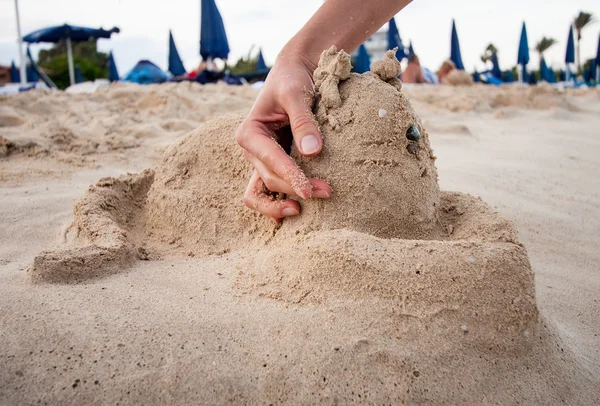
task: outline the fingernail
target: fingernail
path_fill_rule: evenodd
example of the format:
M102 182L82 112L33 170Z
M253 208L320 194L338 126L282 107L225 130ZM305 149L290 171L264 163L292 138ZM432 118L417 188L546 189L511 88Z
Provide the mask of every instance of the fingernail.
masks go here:
M331 195L328 191L324 190L313 190L312 195L313 197L318 198L330 198L331 196Z
M306 135L301 139L301 143L302 153L306 155L311 154L318 152L319 148L319 142L316 136L312 135Z
M299 212L297 209L288 207L286 208L285 208L281 211L281 215L284 217L295 216L299 214Z

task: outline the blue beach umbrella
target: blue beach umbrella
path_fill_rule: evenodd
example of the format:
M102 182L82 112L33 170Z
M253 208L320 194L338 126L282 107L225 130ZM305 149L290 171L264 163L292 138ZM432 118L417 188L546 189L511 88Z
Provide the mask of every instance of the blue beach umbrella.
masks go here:
M453 20L452 24L451 43L451 49L450 58L455 65L458 70L464 70L464 66L462 60L461 52L460 47L455 21Z
M526 67L529 62L530 58L528 40L526 25L524 21L522 27L519 45L517 62L521 67L521 73L520 75L522 84L526 82Z
M389 50L393 49L397 47L398 48L396 52L396 58L401 62L406 56L404 48L394 17L389 22L389 26L387 35L388 45Z
M30 43L56 43L62 40L66 40L69 69L70 84L73 84L75 80L71 42L83 42L87 41L91 38L110 38L113 33L120 33L119 29L115 27L109 30L89 28L65 24L60 26L53 26L38 30L23 37L23 41Z
M203 59L213 58L227 59L230 50L223 21L218 9L214 0L201 0L201 18L200 53Z
M353 69L354 72L359 73L364 73L370 70L370 58L368 53L364 44L361 44L359 48Z
M259 50L256 63L256 71L260 71L267 70L268 68L265 62L262 52L262 50Z
M553 70L548 67L544 58L542 56L540 63L540 79L549 83L556 83L556 76Z
M502 72L499 66L499 62L498 59L497 54L498 53L494 52L491 58L493 66L491 71L492 75L498 79L502 79Z
M76 65L75 68L75 79L76 83L83 83L84 81L84 79L79 65Z
M12 61L10 69L10 79L12 83L20 83L20 73L15 64L14 61Z
M595 60L596 72L595 71L596 77L596 82L599 83L600 83L600 34L599 36L598 43L597 52Z
M573 31L573 27L569 25L569 32L566 51L565 56L565 62L567 69L567 75L566 79L567 81L571 79L570 75L569 64L574 63L575 61L575 47Z
M412 41L410 41L409 46L409 56L411 55L415 55L414 49L412 43Z
M109 53L108 64L108 78L110 82L118 81L119 79L119 75L114 58L112 51Z
M174 76L179 76L185 74L186 72L185 68L179 54L176 46L174 40L171 30L169 30L169 44L168 67L168 71Z

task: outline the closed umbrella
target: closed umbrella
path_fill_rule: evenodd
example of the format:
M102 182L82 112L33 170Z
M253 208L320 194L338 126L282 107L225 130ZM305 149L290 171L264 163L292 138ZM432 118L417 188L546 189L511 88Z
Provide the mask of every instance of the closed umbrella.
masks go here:
M108 64L108 78L110 82L118 81L119 79L119 75L114 58L112 51L109 53Z
M175 44L173 36L171 31L169 31L169 46L168 67L168 71L174 76L178 76L185 75L186 71Z
M492 75L498 79L502 80L502 72L499 66L499 60L498 62L497 52L493 52L491 58L493 66L491 71Z
M412 41L410 41L409 46L409 56L411 55L415 55L414 49L412 43Z
M361 44L359 48L353 69L354 72L359 73L364 73L370 70L370 58L368 53L364 44Z
M526 26L525 22L523 22L518 52L518 58L517 62L521 67L521 73L520 77L521 79L521 83L526 83L526 67L530 60L528 40Z
M597 51L597 54L595 59L596 71L596 82L599 83L600 83L600 35L599 35Z
M569 65L570 64L575 62L575 47L573 31L573 27L569 25L569 32L565 57L566 71L566 79L567 81L571 80L571 75Z
M70 84L75 84L75 79L72 50L71 42L83 42L87 41L91 38L110 38L113 33L120 33L119 29L115 27L109 30L89 28L65 24L63 25L50 27L38 30L23 37L23 41L30 43L56 43L62 40L66 40L69 69Z
M19 83L20 81L20 75L19 71L16 66L14 62L14 60L11 64L10 71L10 79L12 83Z
M396 48L398 48L396 52L396 58L400 61L406 57L404 48L394 17L389 22L389 26L387 35L388 45L389 50Z
M262 50L259 50L259 52L257 58L255 70L258 71L263 71L268 69L268 68L265 62L262 52Z
M76 65L75 68L75 79L76 83L83 83L84 81L84 79L79 65Z
M223 21L218 9L214 0L201 0L201 18L200 53L203 59L207 60L216 58L227 59L230 50Z
M455 64L456 68L460 70L464 70L464 66L462 60L461 52L460 47L455 21L453 20L452 24L451 43L451 50L450 57L451 61Z

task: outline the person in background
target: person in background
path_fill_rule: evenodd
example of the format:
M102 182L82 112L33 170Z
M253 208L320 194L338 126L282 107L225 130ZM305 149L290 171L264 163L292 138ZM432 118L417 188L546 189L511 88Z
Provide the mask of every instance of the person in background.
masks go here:
M401 79L403 83L428 83L424 77L423 72L418 56L415 54L411 54L408 58L408 63L407 67L401 75Z
M254 169L242 200L246 206L272 218L277 223L285 217L299 215L301 205L294 199L275 200L272 195L279 193L304 199L317 198L328 198L334 193L326 181L314 178L309 179L284 150L280 145L289 145L292 141L299 152L305 156L319 155L323 146L322 138L312 113L313 77L321 53L333 45L350 53L372 35L398 12L413 0L327 0L296 35L284 46L270 72L250 112L236 131L236 140L243 149L245 158L253 165ZM282 135L276 131L289 124L291 128L291 138L279 139Z
M445 60L447 61L444 61L439 70L437 74L438 76L439 83L442 84L446 83L446 79L447 77L450 73L451 72L456 69L456 67L454 63L450 60Z

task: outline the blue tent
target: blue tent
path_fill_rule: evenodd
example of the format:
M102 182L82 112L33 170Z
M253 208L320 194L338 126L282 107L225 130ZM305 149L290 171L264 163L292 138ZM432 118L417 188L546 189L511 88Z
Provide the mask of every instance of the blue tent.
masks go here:
M517 63L521 66L521 70L520 74L522 83L526 83L526 67L529 62L530 58L528 40L526 26L525 22L523 22L520 40L519 45Z
M110 82L118 81L119 79L119 75L114 58L112 51L109 53L108 64L108 78Z
M259 53L257 58L255 70L258 71L263 71L268 69L268 68L265 62L262 52L262 50L259 50Z
M406 56L403 44L394 18L392 17L389 22L389 26L387 35L388 45L389 50L393 49L397 47L396 56L399 61L402 61Z
M412 43L412 41L410 41L409 46L409 56L411 55L415 55L414 49Z
M167 81L168 77L166 73L161 70L158 66L151 62L147 60L141 60L134 66L124 79L124 81L136 83L141 84L149 84L162 83Z
M177 76L184 75L186 71L179 54L175 44L173 36L171 30L169 32L169 45L168 66L168 70L173 76Z
M498 79L502 79L502 72L499 66L499 62L498 59L497 54L498 53L494 52L491 58L493 66L491 72L491 73L494 77Z
M216 5L214 0L201 0L201 24L200 47L200 53L203 59L214 58L227 59L230 50L222 18Z
M10 79L12 83L19 83L20 81L20 75L19 71L16 66L14 62L15 61L12 61L10 69Z
M84 81L84 79L79 65L76 65L75 68L75 79L76 83L83 83Z
M91 38L109 38L114 33L118 33L121 31L116 27L108 30L68 25L54 26L38 30L23 37L23 41L30 43L39 43L44 42L55 43L66 39L69 68L69 75L71 84L75 82L71 42L83 42L87 41Z
M354 72L359 73L364 73L370 70L370 58L368 53L364 44L361 44L359 48L353 69Z
M455 65L458 70L464 70L464 66L462 60L461 52L460 47L455 21L453 20L452 24L451 43L451 49L450 58Z

